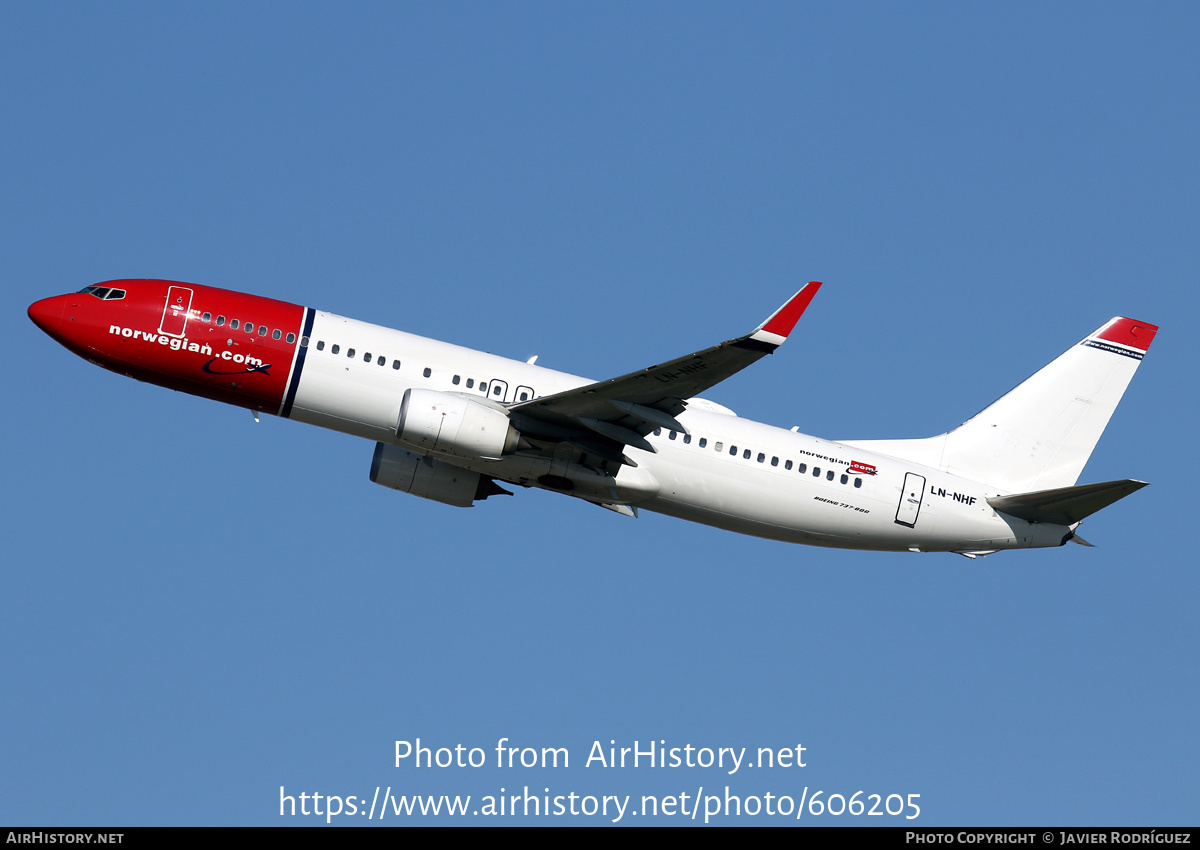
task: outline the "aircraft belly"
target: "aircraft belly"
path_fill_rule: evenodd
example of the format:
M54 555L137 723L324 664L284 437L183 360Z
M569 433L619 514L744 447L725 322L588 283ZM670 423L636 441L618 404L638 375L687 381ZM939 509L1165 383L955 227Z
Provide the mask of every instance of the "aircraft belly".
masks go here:
M651 469L661 483L661 494L643 505L648 510L764 538L821 545L867 548L898 548L890 545L876 546L878 505L861 492L844 500L829 498L837 489L811 484L799 475L778 473L769 468L746 467L714 455L701 465L676 461L664 452L654 457Z
M641 505L648 510L763 538L817 545L893 551L957 551L1060 545L1068 529L1058 527L1037 529L1021 521L997 515L984 501L979 485L911 464L894 469L858 488L819 478L779 472L777 468L731 462L718 455L699 456L673 448L639 461L650 468L662 487L658 496ZM906 517L912 524L896 521L906 474L915 474L932 482L921 494L919 507ZM896 467L894 459L878 458L881 466ZM974 498L963 494L979 491Z

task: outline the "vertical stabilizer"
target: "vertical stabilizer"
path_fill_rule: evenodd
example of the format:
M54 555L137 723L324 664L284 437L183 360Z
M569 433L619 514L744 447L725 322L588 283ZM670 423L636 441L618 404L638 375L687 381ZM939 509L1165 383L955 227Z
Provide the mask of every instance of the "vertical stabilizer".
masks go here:
M919 440L858 441L849 444L907 459L967 477L1003 491L1017 493L1066 487L1074 485L1157 331L1156 325L1117 316L957 429L937 437Z

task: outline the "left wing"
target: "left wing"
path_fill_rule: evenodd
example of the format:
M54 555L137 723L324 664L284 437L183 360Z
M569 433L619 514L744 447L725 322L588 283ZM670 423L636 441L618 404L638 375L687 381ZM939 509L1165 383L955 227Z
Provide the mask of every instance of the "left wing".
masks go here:
M822 284L811 281L751 333L686 356L633 373L508 407L514 427L529 439L571 443L582 450L614 462L636 465L621 453L625 444L654 453L655 449L643 436L658 427L688 433L675 417L686 408L686 401L771 353L784 342Z

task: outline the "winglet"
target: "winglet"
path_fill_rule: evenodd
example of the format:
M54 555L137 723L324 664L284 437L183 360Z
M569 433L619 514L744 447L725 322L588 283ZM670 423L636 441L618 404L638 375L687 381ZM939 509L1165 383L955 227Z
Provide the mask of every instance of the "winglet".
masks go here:
M750 339L776 346L780 345L785 341L821 286L821 282L811 281L774 313L750 335Z

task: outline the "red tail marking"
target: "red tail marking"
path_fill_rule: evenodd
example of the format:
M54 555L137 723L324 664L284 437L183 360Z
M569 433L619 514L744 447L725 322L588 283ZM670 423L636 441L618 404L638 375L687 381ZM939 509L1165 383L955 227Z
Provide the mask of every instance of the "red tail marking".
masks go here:
M1124 317L1119 317L1109 324L1097 335L1099 339L1123 345L1143 351L1147 351L1158 330L1158 326Z

